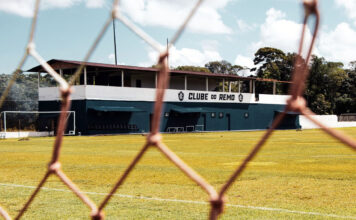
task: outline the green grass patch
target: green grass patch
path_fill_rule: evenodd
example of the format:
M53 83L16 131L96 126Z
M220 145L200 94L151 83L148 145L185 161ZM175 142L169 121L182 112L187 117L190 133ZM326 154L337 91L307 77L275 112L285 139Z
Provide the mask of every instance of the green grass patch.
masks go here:
M247 169L228 192L228 204L241 206L239 207L227 206L222 219L326 219L341 216L356 217L356 153L319 130L310 130L292 131L276 131L255 159L249 164ZM191 181L156 149L151 148L144 156L122 187L116 192L122 196L115 196L104 210L108 219L207 219L210 205L172 201L168 200L208 201L208 195ZM101 193L108 193L117 180L144 144L145 137L138 135L119 135L117 136L65 137L60 159L64 171L83 191L99 193L87 195L98 204L105 198ZM256 132L231 132L172 134L163 134L164 142L180 157L215 187L220 188L256 143L262 135L263 131ZM20 186L36 186L45 173L47 165L50 160L54 138L31 138L27 142L10 139L0 141L0 206L9 211L10 215L15 216L35 189ZM89 209L72 193L52 189L68 189L53 175L44 185L49 189L43 189L25 214L23 219L89 219ZM261 210L252 207L263 207L308 212L317 212L323 215L317 215L271 210ZM340 129L356 138L356 128Z

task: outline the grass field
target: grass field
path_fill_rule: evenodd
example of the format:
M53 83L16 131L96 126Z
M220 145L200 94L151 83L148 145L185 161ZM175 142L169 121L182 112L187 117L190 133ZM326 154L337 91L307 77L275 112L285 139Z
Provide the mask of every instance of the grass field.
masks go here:
M248 168L228 192L228 205L221 219L332 219L343 218L356 219L356 153L328 136L319 130L305 130L303 131L277 131L268 142ZM204 192L184 175L158 151L152 148L147 153L139 164L105 209L107 219L207 219L209 207L205 202L208 198ZM61 156L64 171L83 191L90 192L89 197L97 203L101 201L142 146L145 139L140 135L120 135L120 136L66 137ZM220 187L262 135L262 132L193 133L189 134L163 134L165 143L185 161L216 187ZM28 141L8 140L0 141L0 205L14 217L43 176L50 158L54 138L32 138ZM25 214L23 219L89 219L89 209L53 175ZM356 128L341 129L356 139Z

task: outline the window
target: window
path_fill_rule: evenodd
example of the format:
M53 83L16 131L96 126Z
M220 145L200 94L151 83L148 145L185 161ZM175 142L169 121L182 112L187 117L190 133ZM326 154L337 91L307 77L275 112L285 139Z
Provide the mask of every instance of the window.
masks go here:
M224 113L222 112L219 113L219 118L223 118L224 117Z
M215 118L216 117L216 113L214 112L211 113L211 118Z

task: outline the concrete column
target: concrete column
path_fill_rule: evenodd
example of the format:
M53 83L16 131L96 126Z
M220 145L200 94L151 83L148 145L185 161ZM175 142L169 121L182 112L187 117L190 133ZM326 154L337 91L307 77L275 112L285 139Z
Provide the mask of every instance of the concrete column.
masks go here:
M228 83L229 93L231 93L231 81L229 79Z
M121 87L124 87L124 72L122 69L121 74Z
M209 86L208 77L206 77L206 91L210 90L209 89Z
M187 90L187 76L185 74L184 79L184 90Z
M84 67L84 85L87 85L87 69L88 68Z
M273 94L276 94L276 82L274 80L273 85Z
M40 74L42 73L38 72L38 90L40 87Z
M241 81L238 81L238 92L241 93Z
M250 80L249 83L249 93L252 93L253 90L252 89L253 83L252 85L252 80Z

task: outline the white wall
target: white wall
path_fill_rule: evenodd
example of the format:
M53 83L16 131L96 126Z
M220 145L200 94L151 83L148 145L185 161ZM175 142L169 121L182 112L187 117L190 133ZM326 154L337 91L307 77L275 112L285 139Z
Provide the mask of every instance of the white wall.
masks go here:
M283 105L289 97L288 95L271 95L259 94L259 101L255 101L255 94L247 93L242 93L243 97L241 101L238 99L239 93L228 93L205 91L183 90L178 90L168 89L165 94L165 102L194 102L227 103L248 103L271 104L278 104ZM124 87L89 85L86 86L82 85L74 86L74 92L71 96L72 100L106 100L129 101L147 101L151 102L155 101L156 89L146 88ZM56 87L39 88L39 101L47 101L60 100L59 93L59 89ZM196 95L202 94L207 94L208 100L196 100L198 99L191 100L188 98L190 93L194 93ZM218 98L222 95L232 95L236 96L234 100L221 100ZM184 100L179 100L179 94L181 91L184 95ZM215 95L215 99L211 98Z
M42 132L26 131L23 131L19 132L1 132L0 134L0 138L16 138L33 137L40 137L53 136L54 134L54 132L53 131L49 132Z
M337 120L337 116L335 115L314 115L313 118L321 122L325 125L332 128L347 127L356 127L356 122L338 122ZM304 116L300 114L299 118L302 129L311 129L320 128Z

